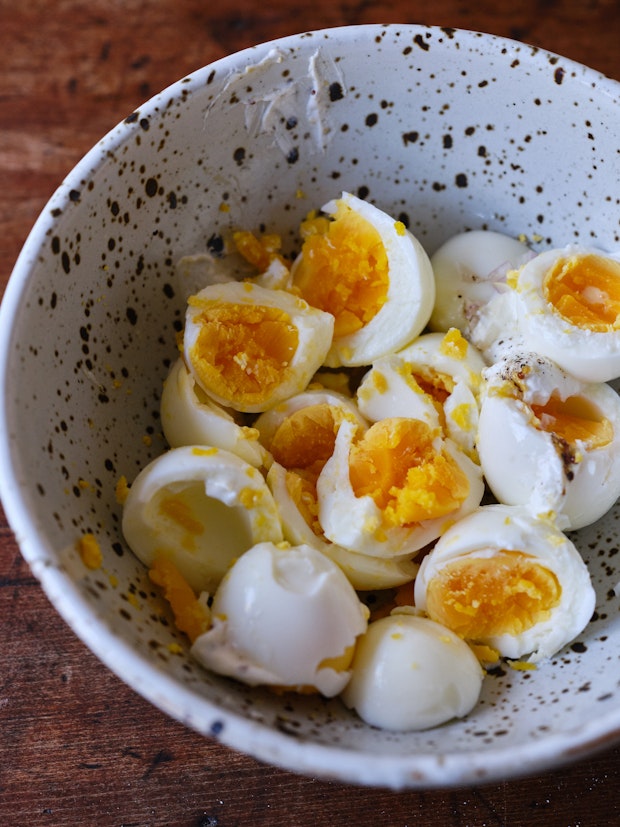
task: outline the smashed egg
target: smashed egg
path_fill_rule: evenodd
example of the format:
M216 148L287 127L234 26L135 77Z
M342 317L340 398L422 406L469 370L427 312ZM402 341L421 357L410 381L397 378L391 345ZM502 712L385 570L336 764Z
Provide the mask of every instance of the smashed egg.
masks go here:
M379 357L402 348L423 330L431 314L435 293L434 280L429 258L420 244L404 225L373 205L345 192L340 199L330 202L323 207L325 215L308 219L301 228L304 237L302 249L291 269L292 286L309 304L333 315L335 319L334 339L325 363L331 367L367 365Z
M155 459L140 471L129 490L123 506L122 529L126 542L141 561L149 568L157 557L168 558L196 593L213 591L233 561L255 543L263 541L280 542L283 538L277 506L263 477L257 469L230 452L202 446L185 446L169 450Z
M467 715L478 702L483 680L483 672L476 657L465 642L451 631L429 619L397 611L386 617L370 623L367 631L358 642L352 666L352 676L341 696L345 704L351 708L368 724L392 731L424 730Z
M256 429L243 424L238 412L215 403L196 382L194 376L187 368L182 358L178 358L173 365L163 384L160 406L161 425L168 444L173 448L189 445L206 445L221 448L236 454L249 463L257 467L264 465L267 460L267 452L259 441L259 433Z
M554 361L565 370L586 382L605 382L620 376L620 260L599 251L574 244L560 249L543 252L521 267L509 281L516 293L519 330L531 349Z
M198 385L219 404L245 412L261 412L305 388L313 375L323 363L331 344L334 321L333 317L285 291L269 289L249 282L231 282L223 284L210 285L188 299L184 337L184 359Z
M535 514L556 514L563 528L578 529L593 522L606 513L620 495L620 397L608 384L582 382L568 374L552 362L536 354L526 353L506 358L484 371L485 386L480 412L477 443L481 466L488 485L499 501L510 505L527 504Z
M200 663L218 673L232 677L251 685L264 685L300 691L318 691L328 698L338 694L346 685L357 639L366 630L368 612L342 571L329 559L309 546L293 546L259 543L240 556L222 581L214 596L212 607L213 626L194 641L192 653Z
M359 435L354 424L346 420L340 424L332 456L325 464L317 481L319 520L326 537L333 542L358 553L381 557L410 556L437 537L452 522L475 508L481 500L484 489L480 468L437 430L418 420L394 416L376 423Z
M587 566L573 543L550 521L538 519L525 507L498 505L482 506L446 531L422 562L415 584L415 605L437 622L449 628L466 641L487 645L504 657L516 659L525 656L533 663L551 656L581 633L591 618L595 604L595 596Z

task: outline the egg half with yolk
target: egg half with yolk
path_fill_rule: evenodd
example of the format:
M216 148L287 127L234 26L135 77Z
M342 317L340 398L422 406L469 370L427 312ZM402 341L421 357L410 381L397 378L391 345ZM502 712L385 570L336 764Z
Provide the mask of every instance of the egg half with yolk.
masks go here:
M326 362L329 367L366 365L383 355L402 348L423 330L431 314L435 293L434 280L429 258L421 245L402 223L373 205L345 192L340 199L330 202L323 207L325 215L308 219L302 226L303 243L301 252L293 264L291 271L293 289L310 304L332 314L335 318L334 337Z
M499 501L510 505L527 504L534 513L555 514L564 528L576 529L592 523L606 513L620 495L620 399L615 391L606 383L584 383L566 373L556 365L536 354L525 353L504 359L484 371L485 382L478 427L477 445L480 461L487 483Z
M326 537L333 542L358 553L381 557L410 556L436 538L451 523L480 504L484 489L480 468L436 429L419 420L395 417L381 420L359 435L353 422L343 421L339 427L333 454L325 464L317 480L319 520Z
M551 522L536 518L526 508L499 504L481 507L450 528L437 542L433 549L423 560L415 584L415 605L432 619L451 629L466 641L492 647L504 657L516 659L525 656L532 662L537 662L554 654L580 634L590 620L595 606L595 596L587 566L572 541Z
M244 412L261 412L306 387L312 376L323 363L331 343L334 321L333 317L285 291L266 288L249 282L231 282L206 287L188 300L184 337L184 358L198 385L219 404Z

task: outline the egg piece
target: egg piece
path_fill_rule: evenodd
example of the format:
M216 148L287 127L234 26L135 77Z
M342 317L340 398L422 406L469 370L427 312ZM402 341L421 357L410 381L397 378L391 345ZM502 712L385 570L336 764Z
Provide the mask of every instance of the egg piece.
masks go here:
M454 235L441 245L430 258L435 280L436 298L428 326L434 331L445 331L455 326L469 338L471 317L495 295L505 281L507 272L519 266L533 255L527 244L505 234L493 231L473 230Z
M517 294L518 326L530 349L554 361L565 370L585 382L605 382L620 376L620 260L599 251L575 244L552 250L540 254L520 268L510 282Z
M422 335L404 349L393 355L376 361L361 382L357 392L358 408L369 420L376 421L391 416L411 417L425 421L432 427L441 426L445 433L472 458L476 459L475 440L478 421L478 399L482 371L486 366L482 357L455 327L444 333L436 332Z
M356 590L365 591L388 589L411 582L415 577L419 567L417 563L407 557L394 559L374 557L353 552L328 540L323 533L318 517L318 502L315 483L298 473L286 469L275 461L271 466L267 475L267 482L278 505L285 539L293 545L309 545L325 555L338 565Z
M323 362L331 344L334 320L330 314L309 306L306 302L282 290L269 289L249 282L210 285L188 299L184 337L184 359L198 385L216 402L242 412L261 412L305 388Z
M329 698L337 694L346 686L357 639L366 630L368 611L343 573L331 560L309 546L278 546L271 543L259 543L240 556L221 583L213 599L211 629L196 639L191 650L195 658L208 669L252 685L265 685L301 691L317 691Z
M259 467L266 465L268 454L259 441L259 432L254 428L243 425L237 411L219 405L209 398L196 382L194 377L187 368L182 358L178 358L173 365L163 384L160 406L160 413L162 429L167 441L171 448L189 445L206 445L224 449L234 453L250 464Z
M595 594L586 564L572 541L551 521L538 519L526 507L495 504L481 507L448 530L422 562L415 584L415 604L434 620L448 627L465 640L490 646L504 657L518 659L527 656L528 661L535 663L552 656L581 633L590 620L595 607Z
M384 729L394 731L424 730L467 715L478 703L483 681L483 672L475 656L466 643L451 631L429 619L405 613L394 613L369 624L367 631L358 643L352 666L352 676L341 696L347 706L354 709L366 723Z
M419 242L403 224L376 207L344 191L341 198L325 204L322 211L332 218L323 216L306 221L302 227L304 238L301 252L293 264L291 271L293 288L310 304L335 316L334 337L326 362L329 367L367 365L382 356L402 348L423 330L431 314L435 295L434 280L429 258Z
M213 591L234 560L255 543L263 541L280 542L283 538L279 514L273 497L261 473L236 455L220 449L201 446L184 446L170 450L153 460L140 471L130 488L124 503L122 518L122 531L127 544L140 560L149 568L157 557L168 558L196 593Z
M449 440L420 420L395 417L376 422L364 433L357 435L355 424L345 420L340 424L332 456L325 464L317 481L320 526L329 540L354 552L377 557L410 557L441 534L449 524L475 508L480 503L484 490L481 469Z
M606 383L584 383L566 373L556 365L536 354L514 354L484 371L485 389L481 405L477 442L481 466L488 485L498 501L512 505L528 505L534 513L555 514L564 529L578 529L595 521L608 511L620 495L620 399L615 391Z

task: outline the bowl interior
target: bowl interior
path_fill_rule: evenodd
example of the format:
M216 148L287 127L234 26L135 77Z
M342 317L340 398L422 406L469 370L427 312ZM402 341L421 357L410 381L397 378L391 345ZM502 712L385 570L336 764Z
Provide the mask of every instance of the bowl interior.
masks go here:
M254 48L215 63L170 87L118 125L72 172L42 213L16 266L2 305L3 503L24 554L55 606L95 653L135 689L170 714L264 760L299 771L356 782L401 787L474 782L529 771L563 761L620 732L617 669L620 647L618 611L618 509L574 538L589 563L598 596L595 618L576 643L532 673L498 669L486 679L481 703L467 719L428 732L395 734L369 728L336 701L273 695L206 673L187 656L187 647L139 563L123 543L114 488L121 474L130 479L165 448L157 414L161 384L174 357L187 297L198 285L174 265L186 254L217 250L223 233L235 227L281 232L287 252L297 248L296 229L305 214L346 190L363 196L405 222L430 253L450 235L465 229L488 228L526 237L537 249L579 241L606 249L618 248L619 113L618 85L583 67L531 47L477 33L397 25L356 27L304 34ZM85 531L95 534L105 555L102 568L86 570L74 546Z

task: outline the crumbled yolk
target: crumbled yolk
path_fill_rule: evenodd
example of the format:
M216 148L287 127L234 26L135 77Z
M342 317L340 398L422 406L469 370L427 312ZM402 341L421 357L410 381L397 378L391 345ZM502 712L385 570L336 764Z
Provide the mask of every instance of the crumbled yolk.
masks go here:
M321 217L308 219L304 224L303 235L302 257L294 275L294 284L308 304L330 313L335 317L334 339L356 332L371 321L386 301L389 283L388 259L380 234L369 222L340 201L333 222Z
M448 562L427 585L427 612L432 619L446 626L465 639L478 640L501 634L518 634L547 619L552 609L560 603L561 587L556 575L524 552L502 550L488 558L478 557Z
M468 349L468 342L457 328L450 328L442 339L440 346L440 352L447 356L460 360L466 357Z
M338 409L327 403L318 403L294 412L283 421L275 433L269 447L274 459L286 469L303 469L309 472L310 477L316 480L324 465L333 452L338 425L342 419L342 414Z
M196 320L200 327L198 336L190 354L191 363L203 386L236 407L260 404L269 397L287 372L298 346L299 334L288 313L278 308L258 305L212 302L198 302L197 306L203 307Z
M188 636L192 642L200 635L207 631L211 625L211 616L208 607L197 599L192 589L171 561L164 557L160 556L155 559L149 572L149 576L152 582L162 588L166 600L169 604L174 615L176 627Z
M88 533L81 537L77 544L77 548L83 563L88 568L92 570L98 569L101 565L103 560L101 549L95 535Z
M545 275L543 286L544 296L562 317L577 327L597 332L603 332L620 329L620 262L593 254L587 254L558 260Z
M299 473L292 471L288 471L285 478L287 490L307 524L318 537L324 537L323 532L318 515L318 501L315 481L307 479Z
M404 418L388 418L375 423L351 449L349 460L350 481L356 496L370 495L383 513L387 525L406 525L444 516L456 510L469 494L469 482L466 475L451 456L442 451L437 451L433 443L435 431L422 421Z
M583 441L591 449L602 447L610 443L614 436L613 427L610 421L603 416L596 406L583 397L575 396L562 400L555 396L551 396L548 402L544 405L531 404L531 408L538 421L539 427L544 431L555 434L570 445L574 445L577 440Z
M284 260L280 254L281 240L280 236L276 234L265 234L259 237L248 231L237 231L233 233L233 241L239 253L260 272L264 272L269 266L274 259Z

